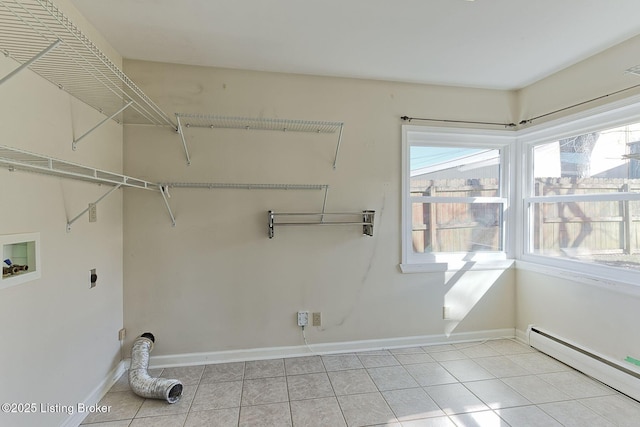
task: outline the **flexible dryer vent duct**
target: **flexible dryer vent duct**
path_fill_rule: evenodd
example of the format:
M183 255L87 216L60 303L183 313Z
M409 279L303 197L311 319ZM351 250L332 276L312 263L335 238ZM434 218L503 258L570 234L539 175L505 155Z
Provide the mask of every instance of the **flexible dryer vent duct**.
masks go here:
M135 340L132 348L131 357L131 365L129 371L129 383L131 388L134 393L142 397L149 398L163 399L170 403L176 403L180 398L182 394L183 386L181 382L175 379L157 378L150 377L148 370L149 354L152 349L155 340L153 334L146 332Z

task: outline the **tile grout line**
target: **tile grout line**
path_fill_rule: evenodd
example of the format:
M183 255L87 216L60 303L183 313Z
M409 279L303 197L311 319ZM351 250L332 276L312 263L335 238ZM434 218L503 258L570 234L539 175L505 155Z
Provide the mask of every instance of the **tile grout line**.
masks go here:
M320 356L320 360L327 376L327 378L331 387L334 396L333 396L338 406L341 415L343 420L344 420L345 426L348 426L348 424L341 405L340 404L337 393L336 394L335 388L327 370L322 356Z

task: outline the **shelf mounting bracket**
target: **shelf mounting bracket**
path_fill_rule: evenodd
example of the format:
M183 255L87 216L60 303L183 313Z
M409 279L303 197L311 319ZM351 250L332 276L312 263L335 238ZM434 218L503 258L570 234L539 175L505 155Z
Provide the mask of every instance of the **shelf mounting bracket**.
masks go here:
M74 152L77 148L77 143L101 126L108 121L112 119L123 111L127 108L133 104L133 101L129 101L126 105L121 108L110 116L104 119L89 130L79 137L74 139L72 145L72 149Z
M75 217L67 222L66 229L67 233L71 231L71 225L91 209L91 205L96 205L105 198L118 189L122 186L122 184L118 184L103 195L93 203L91 204L79 214Z
M336 149L334 158L333 169L336 170L338 157L340 145L341 144L343 129L344 125L343 122L340 126L339 134Z
M52 43L40 52L30 59L21 64L21 65L12 71L0 80L0 85L6 81L24 69L28 67L33 63L45 55L50 51L56 47L62 42L59 38Z
M327 199L328 194L328 190L329 186L327 184L324 189L324 195L322 208L321 215L321 222L324 222L324 217Z
M181 138L186 157L188 167L190 164L191 166L191 162L184 134L182 125L180 120L180 116L176 113L177 127L177 131Z
M159 185L159 189L164 201L166 207L168 211L172 223L172 227L176 227L176 222L170 206L168 202L168 197L170 197L168 193L168 186L163 185Z

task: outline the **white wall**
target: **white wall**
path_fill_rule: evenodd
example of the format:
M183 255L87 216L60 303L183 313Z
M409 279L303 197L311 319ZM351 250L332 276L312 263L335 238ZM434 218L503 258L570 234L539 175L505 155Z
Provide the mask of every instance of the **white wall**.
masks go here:
M637 36L540 81L533 84L517 92L517 102L519 106L519 116L516 121L526 120L558 110L565 110L534 121L530 126L538 124L639 94L640 88L627 89L640 84L640 76L626 73L625 70L640 63L637 54L640 43L640 36ZM577 104L583 104L574 108L565 109ZM592 102L587 101L598 99Z
M294 319L297 310L322 311L323 327L306 329L310 344L429 335L512 328L515 321L512 271L498 272L490 277L483 272L467 273L452 280L442 274L400 274L400 164L402 115L497 121L509 121L514 96L507 92L437 87L358 80L240 71L125 60L125 72L167 112L199 113L236 116L341 121L346 122L336 171L332 167L337 135L190 128L185 131L193 163L187 167L178 134L167 129L140 125L125 125L125 173L156 181L329 184L327 212L376 210L374 237L363 236L359 227L276 227L274 239L267 238L267 211L312 212L321 210L323 192L172 189L170 202L178 224L173 229L159 194L125 194L125 322L130 340L148 329L157 336L154 356L215 351L303 345L301 333ZM447 293L455 284L457 294L471 294L459 322L442 321L442 308Z
M21 172L0 169L0 235L39 231L41 241L42 275L40 279L0 290L0 402L75 405L90 397L122 358L117 334L123 323L122 282L122 189L116 192L98 204L98 222L89 224L86 216L75 222L71 233L66 233L66 223L107 191L107 187ZM122 126L111 121L81 142L78 151L71 151L71 140L105 117L29 71L24 71L0 86L0 144L112 171L122 171ZM65 413L13 414L0 413L0 426L58 426L69 416ZM0 54L0 76L4 76L18 64ZM89 270L97 267L98 286L89 290ZM65 2L60 2L81 26L82 21Z
M557 277L520 269L517 272L517 329L524 332L531 324L549 331L617 361L624 366L627 355L637 359L640 354L640 343L636 327L640 321L640 292L632 293L625 292L626 287L603 283L597 284Z
M537 325L621 362L627 356L638 358L640 354L640 344L637 329L640 298L638 293L629 294L624 287L608 284L597 286L551 273L547 275L529 271L518 270L516 278L517 287L516 296L517 329L522 334L531 323ZM539 115L640 84L640 77L624 73L624 70L638 63L637 51L640 46L640 37L637 37L562 71L523 90L518 94L523 118ZM639 93L638 87L564 112L547 117L540 122L560 117ZM610 278L615 281L615 274Z

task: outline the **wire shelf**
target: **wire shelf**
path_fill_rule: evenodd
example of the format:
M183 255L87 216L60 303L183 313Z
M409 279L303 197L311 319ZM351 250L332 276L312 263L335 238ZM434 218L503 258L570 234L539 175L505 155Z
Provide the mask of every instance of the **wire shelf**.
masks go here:
M176 113L177 131L181 137L188 165L191 161L184 134L183 128L197 127L202 128L215 128L259 130L283 131L331 134L337 132L338 136L333 166L334 170L336 168L339 150L342 138L344 123L339 122L302 120L286 119L236 117L189 113Z
M1 0L0 5L0 51L22 65L31 61L58 40L59 44L30 64L30 69L75 97L108 116L115 114L113 119L122 122L122 113L114 114L130 101L133 101L130 108L136 111L130 114L132 120L157 125L167 125L177 129L177 125L103 53L49 0Z
M160 183L160 185L171 188L189 188L212 189L229 189L262 190L321 190L325 189L329 186L325 184L287 184L251 183L199 183L177 182L171 182L167 183Z
M11 171L18 170L26 172L30 172L100 184L114 185L159 191L158 184L135 178L111 172L93 168L25 151L2 145L0 145L0 166Z
M340 130L343 125L343 122L334 122L284 119L262 118L232 117L213 115L181 113L176 113L176 116L181 119L183 126L188 127L222 128L256 130L270 130L300 132L325 133L334 133Z

